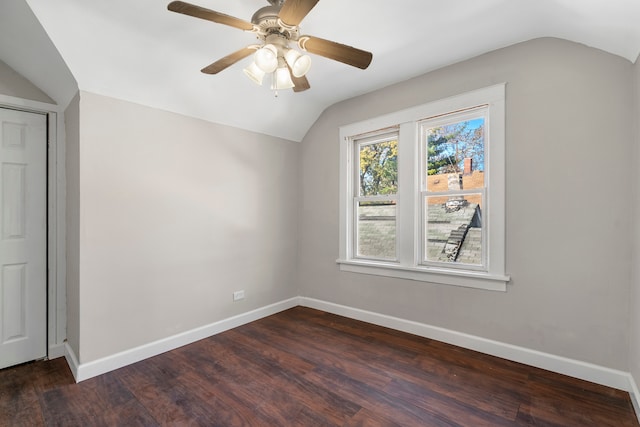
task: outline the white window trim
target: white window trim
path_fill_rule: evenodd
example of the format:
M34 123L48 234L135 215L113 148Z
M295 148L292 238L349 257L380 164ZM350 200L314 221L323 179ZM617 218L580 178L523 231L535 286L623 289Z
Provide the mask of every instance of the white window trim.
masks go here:
M505 94L506 84L502 83L341 127L340 132L340 217L339 225L340 243L338 263L341 270L358 273L499 291L505 291L510 278L505 272L505 177ZM420 121L430 117L474 107L487 104L489 111L489 119L486 125L490 137L488 149L487 200L491 213L487 218L487 271L421 265L420 234L421 209L420 196L420 175L417 171L421 162L418 131ZM397 241L398 261L365 260L354 257L353 229L354 163L353 139L361 135L396 126L400 127L398 162L399 166L398 179L399 185L397 215L398 220Z

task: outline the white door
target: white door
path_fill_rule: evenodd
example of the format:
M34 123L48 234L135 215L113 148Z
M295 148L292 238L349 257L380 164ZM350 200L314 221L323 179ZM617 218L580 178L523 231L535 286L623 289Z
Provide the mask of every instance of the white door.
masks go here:
M45 357L47 345L46 302L46 145L47 124L45 115L0 108L0 368Z

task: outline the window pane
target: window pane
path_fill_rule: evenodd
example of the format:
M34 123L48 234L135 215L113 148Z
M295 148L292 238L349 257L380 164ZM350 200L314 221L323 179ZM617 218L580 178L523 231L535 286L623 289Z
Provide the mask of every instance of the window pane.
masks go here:
M397 193L397 179L398 173L397 156L398 152L397 145L397 139L393 139L375 143L365 144L359 145L359 196L391 195Z
M361 257L394 260L396 259L396 207L395 203L389 201L377 202L358 202L357 252L357 256Z
M441 197L426 197L426 224L425 261L434 262L443 262L478 265L483 265L482 246L482 227L481 194L470 194L472 195Z
M427 145L427 190L432 192L454 190L484 188L484 117L425 129Z

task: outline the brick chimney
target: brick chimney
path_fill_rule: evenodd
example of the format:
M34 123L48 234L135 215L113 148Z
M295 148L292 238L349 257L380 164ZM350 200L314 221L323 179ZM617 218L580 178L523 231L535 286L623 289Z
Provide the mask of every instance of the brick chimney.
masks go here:
M473 169L473 159L471 158L464 158L464 170L463 174L466 175L468 175L472 173Z

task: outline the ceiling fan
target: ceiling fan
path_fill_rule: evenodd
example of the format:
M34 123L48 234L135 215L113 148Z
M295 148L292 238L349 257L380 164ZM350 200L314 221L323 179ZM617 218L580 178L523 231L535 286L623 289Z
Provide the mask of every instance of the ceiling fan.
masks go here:
M301 35L299 24L320 0L266 0L271 4L257 10L252 17L250 22L202 7L181 1L172 1L168 6L168 10L233 27L256 34L261 44L250 45L225 56L200 70L207 74L216 74L254 53L254 62L243 71L252 80L261 85L265 76L271 73L272 79L271 88L275 90L290 88L296 93L311 88L305 75L310 68L310 57L290 47L290 43L296 43L301 50L332 59L365 70L372 61L372 53L335 42L308 35Z

